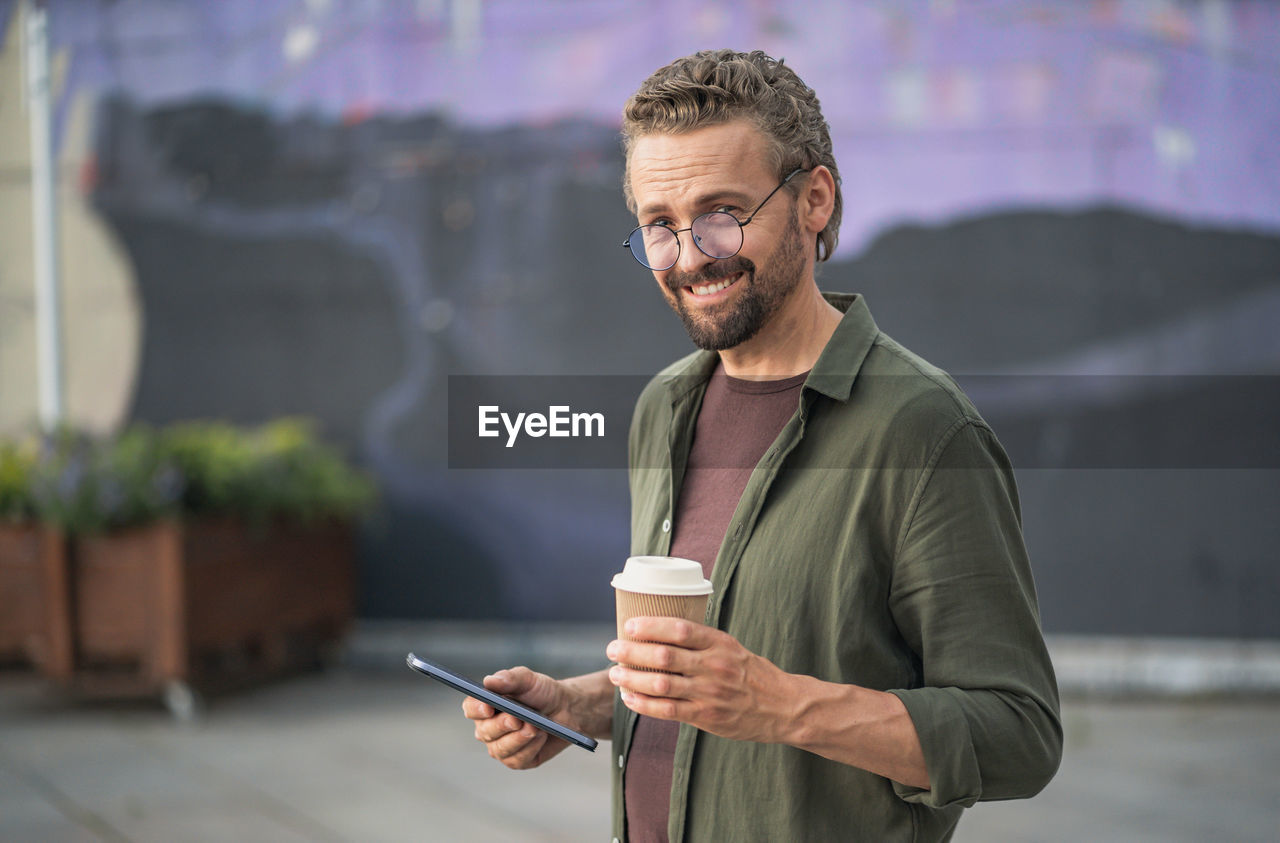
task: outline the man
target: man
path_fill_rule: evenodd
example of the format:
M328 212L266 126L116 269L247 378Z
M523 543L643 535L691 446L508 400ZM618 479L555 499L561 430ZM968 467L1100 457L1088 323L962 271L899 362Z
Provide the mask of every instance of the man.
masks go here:
M861 297L819 293L813 269L835 246L841 208L840 180L816 97L791 70L763 53L696 53L656 72L628 102L625 113L626 195L641 224L625 241L702 349L658 374L638 400L631 431L632 553L681 555L701 562L716 587L703 625L661 618L632 619L628 637L607 646L612 669L561 681L517 667L486 678L486 683L596 737L612 736L615 759L614 835L627 840L938 840L950 837L962 808L982 799L1027 798L1040 790L1057 770L1062 740L1054 675L1041 636L1011 468L996 438L952 380L878 331ZM514 769L534 768L563 749L563 743L469 699L462 706L491 755Z

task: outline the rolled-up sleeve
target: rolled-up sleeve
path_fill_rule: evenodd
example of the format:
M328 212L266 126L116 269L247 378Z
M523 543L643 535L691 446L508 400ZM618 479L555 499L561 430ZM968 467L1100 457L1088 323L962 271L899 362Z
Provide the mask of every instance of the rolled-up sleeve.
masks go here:
M1012 470L1001 446L986 425L969 418L953 426L939 442L913 493L894 556L891 608L897 626L918 659L919 686L892 690L904 703L921 741L931 786L928 790L894 784L898 797L932 807L967 806L981 800L1024 798L1039 792L1055 774L1061 758L1062 736L1056 680L1040 628L1035 591L1021 530L1019 508Z

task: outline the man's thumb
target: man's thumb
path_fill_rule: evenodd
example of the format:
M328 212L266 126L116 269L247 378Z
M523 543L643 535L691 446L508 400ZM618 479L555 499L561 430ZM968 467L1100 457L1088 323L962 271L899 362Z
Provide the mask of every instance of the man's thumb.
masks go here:
M536 675L526 667L516 667L498 671L484 679L485 688L507 695L520 695L532 689L536 680Z

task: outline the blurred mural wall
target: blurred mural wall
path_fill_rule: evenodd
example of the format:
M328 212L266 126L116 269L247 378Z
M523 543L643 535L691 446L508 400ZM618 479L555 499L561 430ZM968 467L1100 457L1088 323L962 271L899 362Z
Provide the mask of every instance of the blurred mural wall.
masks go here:
M1046 629L1052 632L1280 637L1280 452L1280 216L1280 6L1265 2L1139 0L1080 2L707 2L226 0L52 1L51 15L70 415L90 428L211 416L252 423L283 414L307 414L381 480L386 506L363 538L361 587L365 616L572 620L610 617L608 579L628 550L625 472L618 470L450 470L445 452L447 377L474 374L634 375L651 373L691 348L646 275L617 245L632 225L621 200L620 104L651 70L695 49L728 46L782 55L819 94L831 126L847 198L840 248L819 278L823 288L865 293L882 329L966 381L1014 455ZM0 428L20 430L36 416L28 138L22 101L19 3L0 1Z

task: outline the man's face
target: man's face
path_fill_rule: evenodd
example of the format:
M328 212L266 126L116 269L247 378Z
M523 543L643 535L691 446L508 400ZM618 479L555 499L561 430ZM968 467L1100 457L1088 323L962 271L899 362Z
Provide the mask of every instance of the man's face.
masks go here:
M743 231L743 246L736 256L719 260L706 256L693 244L690 231L682 231L679 259L671 269L653 272L665 299L680 317L695 345L706 350L730 349L754 337L800 283L807 270L806 242L800 227L792 195L785 188L773 197ZM665 224L674 229L685 229L702 213L725 209L742 221L778 184L778 177L767 165L767 141L762 132L745 122L733 122L677 135L655 134L640 137L631 148L630 179L640 224Z

